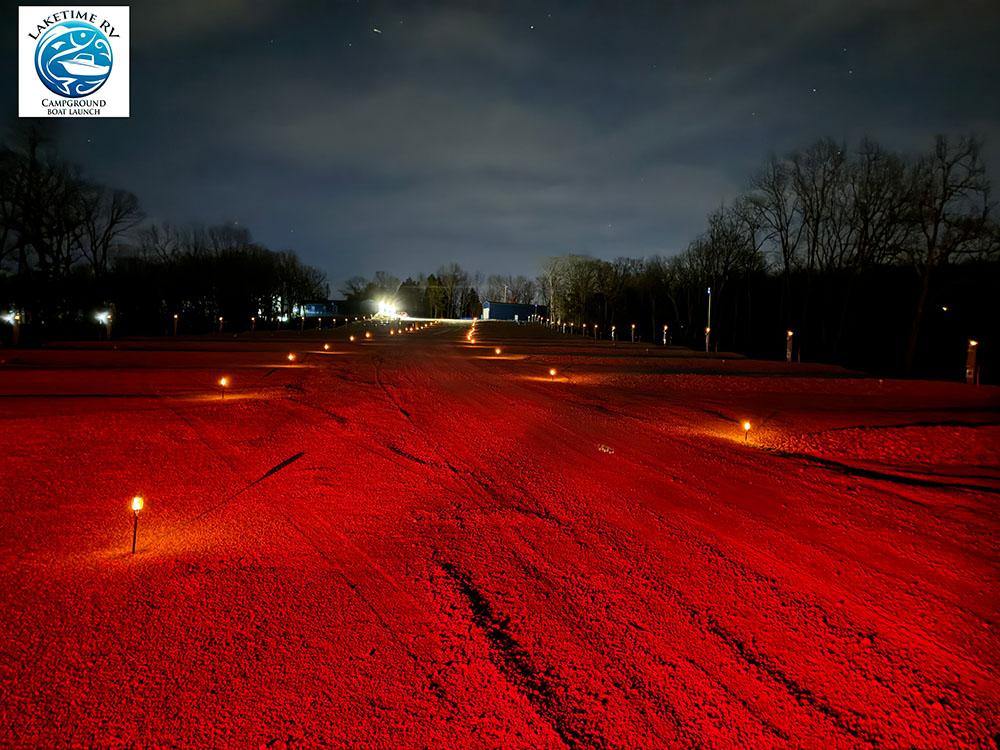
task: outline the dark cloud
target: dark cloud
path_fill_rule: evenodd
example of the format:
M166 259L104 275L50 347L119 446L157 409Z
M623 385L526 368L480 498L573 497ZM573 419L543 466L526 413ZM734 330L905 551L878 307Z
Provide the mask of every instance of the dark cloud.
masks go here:
M61 128L66 145L90 173L139 192L150 215L174 221L240 220L272 247L293 247L336 279L384 268L406 275L452 260L486 271L533 272L544 255L573 251L605 256L679 252L700 229L705 213L734 195L769 152L782 152L825 135L852 141L868 133L899 149L918 150L938 131L998 133L1000 106L993 92L1000 68L993 50L998 14L992 3L846 2L568 3L407 4L250 2L184 3L133 4L133 118L124 122L69 122ZM1000 164L1000 142L987 152L992 168Z

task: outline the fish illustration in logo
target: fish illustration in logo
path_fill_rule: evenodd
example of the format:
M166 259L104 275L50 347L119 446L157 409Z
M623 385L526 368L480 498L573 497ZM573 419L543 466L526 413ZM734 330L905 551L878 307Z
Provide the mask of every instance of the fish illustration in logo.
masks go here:
M35 54L35 67L40 80L50 91L59 96L75 98L83 97L93 93L103 85L111 74L113 58L110 42L104 33L90 23L76 20L67 20L53 26L42 35L37 44Z

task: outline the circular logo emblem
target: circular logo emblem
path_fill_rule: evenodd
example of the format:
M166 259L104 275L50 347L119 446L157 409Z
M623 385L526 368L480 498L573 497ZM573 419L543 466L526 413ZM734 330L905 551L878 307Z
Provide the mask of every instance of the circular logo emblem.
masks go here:
M77 98L91 94L101 87L109 77L112 66L112 51L108 38L95 26L84 21L68 20L52 26L40 38L35 49L35 68L40 79L47 88L58 96Z

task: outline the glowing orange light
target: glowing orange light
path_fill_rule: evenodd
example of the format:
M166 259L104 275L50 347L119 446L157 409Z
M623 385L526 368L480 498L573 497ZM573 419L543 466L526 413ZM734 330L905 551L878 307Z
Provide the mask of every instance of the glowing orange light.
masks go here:
M752 424L748 421L744 421L742 425L745 432L748 432L751 428Z
M495 353L496 355L500 355L502 351L501 348L497 347L496 349L495 347Z
M354 335L350 335L349 337L349 341L352 342L353 342L356 340Z
M133 512L138 513L143 508L144 500L142 496L137 495L132 498L131 504L131 508Z
M293 353L289 353L287 356L288 361L293 362L296 360L296 355Z
M971 340L970 338L969 342L969 346L972 347L977 347L979 342L976 340Z
M225 388L229 385L229 381L228 377L224 376L219 379L218 383L221 387Z
M328 343L323 345L325 346L323 347L325 351L329 351L330 347L330 346Z
M549 372L550 377L555 377L557 373L557 371L555 368L551 368L550 367Z
M371 337L371 333L367 331L365 333L365 337L366 339L370 339Z

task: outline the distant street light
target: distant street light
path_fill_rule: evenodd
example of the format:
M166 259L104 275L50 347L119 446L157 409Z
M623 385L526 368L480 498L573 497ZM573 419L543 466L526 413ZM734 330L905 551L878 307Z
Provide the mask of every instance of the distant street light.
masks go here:
M330 350L330 346L327 342L323 345L324 351L328 351Z
M498 347L494 349L495 353L495 354L499 356L502 352L501 348Z
M751 425L750 421L743 421L742 425L744 432L745 442L749 441L748 440L749 431L751 430Z
M366 331L364 335L364 338L367 339L371 339L372 337L372 335L370 331Z
M95 314L95 319L100 323L105 326L107 339L110 340L112 328L112 316L110 311L100 311Z
M669 326L666 324L664 324L663 329L663 346L667 347L668 343L668 336Z
M19 331L21 318L20 313L13 311L9 311L9 312L0 317L6 323L12 327L12 345L17 346L19 339Z
M293 362L295 361L297 357L295 353L289 353L287 356L288 361Z
M221 315L219 318L218 316L218 329L220 333L223 332L224 323L224 319Z
M229 378L226 376L224 376L219 379L218 383L220 387L221 391L222 400L224 400L225 395L225 391L229 384Z
M177 337L178 331L179 319L179 315L175 313L173 316L173 335Z
M786 362L791 364L793 355L793 347L794 331L790 329L786 331Z
M255 331L256 317L252 316L250 320L251 324L251 332Z
M616 342L616 326L612 325L611 328L611 338L612 342Z
M554 368L550 368L549 370L549 374L550 378L554 378L557 374L557 370Z
M350 335L349 337L349 341L351 342L355 342L356 338L354 335Z
M134 520L133 529L132 552L134 556L136 549L138 516L144 505L144 501L142 497L137 495L132 498L131 504L131 508L133 512Z
M634 343L635 341L635 334L636 324L632 323L634 324L631 324L631 342Z

